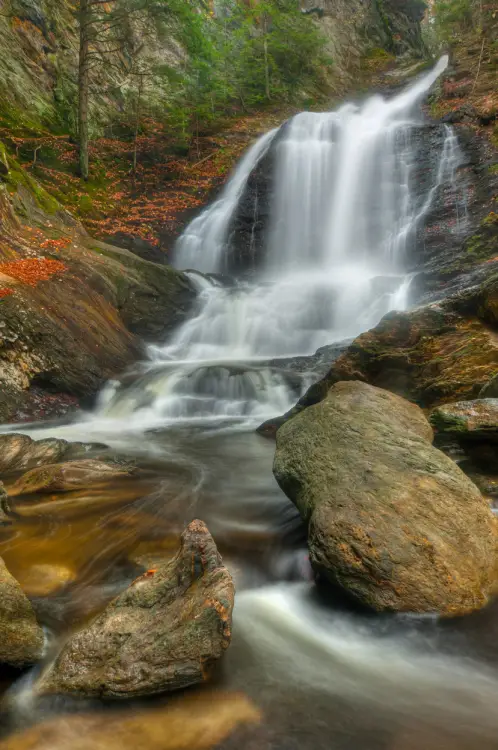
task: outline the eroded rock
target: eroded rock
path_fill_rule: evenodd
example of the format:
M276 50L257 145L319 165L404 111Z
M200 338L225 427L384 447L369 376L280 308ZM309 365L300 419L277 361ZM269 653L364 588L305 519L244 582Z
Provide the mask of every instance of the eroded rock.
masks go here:
M30 470L14 483L9 490L9 495L13 497L20 495L36 493L69 492L89 487L106 482L130 476L134 472L133 468L117 464L110 464L91 459L76 461L71 461L61 464L52 464Z
M234 588L230 574L224 566L215 544L204 523L196 520L189 525L182 535L180 549L173 560L143 575L118 597L90 625L71 637L56 660L41 678L35 690L39 694L69 693L79 696L97 696L111 698L128 698L175 690L203 682L208 678L211 666L219 659L230 643Z
M486 604L496 588L496 560L497 526L488 504L475 486L450 458L432 446L432 431L420 408L395 395L360 382L340 382L333 386L324 400L306 409L283 425L278 431L274 471L276 479L309 524L308 541L311 561L316 571L343 589L359 602L378 611L437 612L446 615L454 615L478 609Z
M35 615L30 603L17 582L8 571L2 559L0 557L0 663L10 665L21 668L33 664L41 658L44 644L43 632L36 620Z

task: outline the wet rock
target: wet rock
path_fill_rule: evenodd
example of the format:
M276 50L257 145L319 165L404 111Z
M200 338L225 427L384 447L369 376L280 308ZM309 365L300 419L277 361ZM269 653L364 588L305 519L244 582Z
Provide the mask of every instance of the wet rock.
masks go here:
M305 410L284 424L278 432L274 471L276 479L308 523L308 541L311 562L316 571L362 604L379 611L437 612L446 615L462 614L483 607L497 588L496 561L497 525L486 500L452 460L431 445L432 431L420 408L394 395L360 382L341 382L333 386L323 401Z
M63 464L53 464L34 469L26 473L9 488L9 495L13 497L19 495L37 493L65 492L79 490L113 480L129 477L135 469L121 465L106 463L92 459L76 461L69 461Z
M458 301L449 300L443 305L430 305L408 312L393 312L386 315L376 327L358 337L334 363L324 378L313 385L285 417L290 418L296 413L326 397L329 389L334 383L346 380L360 380L391 391L424 407L431 407L450 401L475 399L495 374L498 366L498 352L497 339L491 328L486 305L479 306L477 299L465 301L458 297Z
M473 440L498 442L498 398L482 399L446 404L435 409L431 412L430 421L434 428L440 433L454 436L461 440Z
M487 398L494 399L498 398L498 374L490 380L482 389L479 394L479 398Z
M4 486L2 482L0 482L0 525L6 525L11 524L12 520L10 516L10 506L9 506L7 493Z
M51 720L14 735L0 743L0 750L82 750L189 750L207 750L212 747L216 747L239 726L258 723L261 718L260 713L247 697L240 693L211 692L179 698L163 707L144 710L137 709L130 715L103 713L71 715Z
M79 696L97 696L105 698L129 698L179 689L207 680L213 664L220 658L230 642L234 588L230 574L224 566L215 544L203 521L193 521L182 535L180 549L173 560L143 575L109 605L106 610L87 627L71 637L56 660L42 677L36 688L38 694L70 693Z
M0 557L0 663L21 668L33 664L41 658L44 642L43 632L36 621L35 615L30 603L17 582L8 571L2 559Z
M0 475L16 472L56 462L62 459L69 449L70 445L67 441L54 438L49 438L37 441L32 440L28 435L13 433L0 435Z

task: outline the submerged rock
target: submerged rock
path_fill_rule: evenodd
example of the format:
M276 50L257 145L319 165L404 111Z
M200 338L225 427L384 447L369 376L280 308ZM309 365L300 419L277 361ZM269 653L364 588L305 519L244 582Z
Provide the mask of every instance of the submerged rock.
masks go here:
M9 496L15 496L40 492L44 493L73 491L88 487L105 482L130 476L135 470L131 467L115 464L110 464L91 459L76 461L69 461L65 463L44 466L29 471L13 484L9 490Z
M6 664L21 668L32 664L41 658L44 644L43 631L37 623L34 612L29 601L18 583L8 571L2 559L0 557L0 664Z
M498 443L498 398L482 399L446 404L431 411L430 420L439 433L450 435L463 441L470 440L477 440L490 441Z
M136 710L130 715L125 716L120 712L115 715L110 712L67 716L53 719L14 735L0 742L0 750L78 750L173 750L207 750L212 747L216 747L238 727L259 722L261 718L260 712L245 695L239 693L210 692L197 695L184 696L160 708Z
M78 696L96 696L106 698L129 698L179 689L207 680L212 665L221 657L230 642L234 589L230 574L223 564L215 544L204 523L196 520L189 525L182 535L180 549L173 560L143 575L118 597L90 625L71 637L56 660L42 677L36 689L37 694L69 693Z
M341 382L333 386L324 400L306 409L283 425L278 431L274 471L276 479L309 524L308 541L311 561L315 570L343 589L359 602L378 611L437 612L446 615L462 614L483 607L496 589L497 525L489 506L478 490L451 459L432 446L432 429L419 408L395 395L360 382Z
M29 567L27 571L22 575L21 581L24 592L31 597L36 597L49 596L62 588L75 579L76 575L75 571L69 567L59 564L37 564Z

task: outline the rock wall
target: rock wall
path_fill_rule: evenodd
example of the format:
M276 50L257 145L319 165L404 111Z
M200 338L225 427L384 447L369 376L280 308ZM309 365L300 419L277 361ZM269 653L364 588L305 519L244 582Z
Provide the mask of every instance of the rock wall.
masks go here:
M328 48L334 63L334 86L339 91L343 91L345 86L349 87L356 81L365 59L374 50L383 50L394 55L409 53L411 55L424 55L424 48L420 26L424 14L425 4L419 0L303 0L304 11L314 15L328 41Z
M33 127L38 130L41 125L49 125L51 129L67 129L74 117L79 42L75 6L66 0L5 0L1 7L0 18L0 45L2 52L0 59L0 124L16 128ZM110 64L94 66L92 70L92 121L94 127L104 127L123 107L130 78L126 76L126 58L119 53L106 56ZM173 39L161 40L148 34L146 46L142 44L140 28L131 28L130 33L136 36L136 48L142 47L148 58L156 56L167 64L179 64L185 56L179 43Z

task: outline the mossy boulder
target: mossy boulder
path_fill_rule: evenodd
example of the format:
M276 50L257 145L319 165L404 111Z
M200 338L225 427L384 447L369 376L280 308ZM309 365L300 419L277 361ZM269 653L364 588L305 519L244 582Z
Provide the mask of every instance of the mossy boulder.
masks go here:
M215 544L205 525L200 521L193 521L182 535L180 549L173 560L147 572L112 602L92 623L70 638L55 661L43 675L35 688L37 694L70 694L83 697L130 698L181 689L207 680L212 666L221 657L231 640L231 621L234 598L234 587L230 574L224 566Z
M497 588L497 523L485 499L455 463L432 445L432 430L422 411L418 407L391 393L360 382L340 382L332 387L324 400L303 411L278 429L274 473L282 489L295 504L308 526L308 543L311 562L316 572L360 603L377 611L435 612L448 616L466 613L484 607Z
M28 666L38 661L42 655L44 643L44 638L42 630L38 624L33 610L30 603L17 582L8 571L2 559L0 557L0 664L6 664L20 668Z

